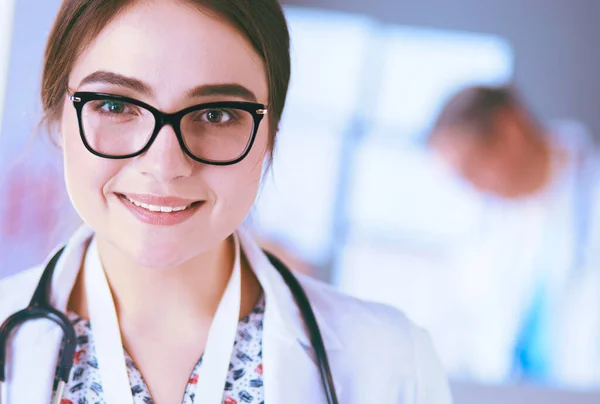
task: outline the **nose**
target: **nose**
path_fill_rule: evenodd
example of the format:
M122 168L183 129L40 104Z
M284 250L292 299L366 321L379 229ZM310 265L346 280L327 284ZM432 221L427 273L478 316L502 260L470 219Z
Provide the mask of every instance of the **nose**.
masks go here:
M167 183L177 179L188 177L192 174L194 161L190 157L186 155L180 145L175 132L170 125L165 125L158 134L148 150L138 158L137 167L142 174L151 176L159 182L163 182Z

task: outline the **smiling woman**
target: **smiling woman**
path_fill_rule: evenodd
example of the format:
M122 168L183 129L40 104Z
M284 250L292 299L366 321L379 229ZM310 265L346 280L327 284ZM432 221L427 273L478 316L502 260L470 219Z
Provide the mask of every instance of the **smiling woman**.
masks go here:
M9 403L61 402L132 403L264 403L363 403L368 402L449 403L448 385L427 335L397 311L351 299L307 278L294 276L277 258L263 253L242 225L255 200L264 168L272 152L290 75L289 39L285 19L277 0L119 0L64 0L48 42L42 85L42 99L47 125L58 132L63 153L66 186L72 203L85 225L44 264L0 283L0 382L6 381L5 396ZM36 321L13 333L23 322L41 317L54 321L60 328Z

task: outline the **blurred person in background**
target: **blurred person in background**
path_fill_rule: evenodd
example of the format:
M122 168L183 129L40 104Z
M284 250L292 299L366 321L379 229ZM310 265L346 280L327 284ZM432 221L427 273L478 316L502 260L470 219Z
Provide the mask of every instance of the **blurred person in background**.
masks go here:
M549 382L588 383L597 377L595 343L583 344L578 335L591 316L579 316L579 325L565 323L575 313L592 313L596 294L588 290L588 301L572 302L584 283L580 280L591 276L589 254L595 199L594 173L597 162L595 150L588 136L571 130L553 131L542 126L521 100L513 87L467 87L453 95L442 108L428 138L428 144L442 163L467 183L484 205L480 229L466 245L456 253L452 268L456 277L456 300L453 307L455 334L445 349L453 351L448 358L452 373L491 382L503 381L512 378ZM593 332L588 325L586 333Z

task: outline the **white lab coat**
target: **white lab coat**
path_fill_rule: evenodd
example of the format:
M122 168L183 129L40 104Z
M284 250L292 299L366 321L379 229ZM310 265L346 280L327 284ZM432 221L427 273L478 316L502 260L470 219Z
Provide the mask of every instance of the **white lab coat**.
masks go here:
M449 386L443 370L427 334L394 309L348 297L317 281L298 275L315 311L329 359L339 401L344 404L391 403L447 404L451 402ZM283 280L247 232L241 229L239 233L242 248L264 291L267 304L264 323L263 347L265 402L273 404L313 404L326 403L314 352L293 297ZM49 321L37 320L22 325L13 335L8 345L7 382L4 387L9 404L46 404L50 399L62 334L59 328ZM93 233L85 225L72 237L56 268L52 284L51 304L64 312L88 242ZM0 281L0 323L13 313L27 306L44 268L43 265Z

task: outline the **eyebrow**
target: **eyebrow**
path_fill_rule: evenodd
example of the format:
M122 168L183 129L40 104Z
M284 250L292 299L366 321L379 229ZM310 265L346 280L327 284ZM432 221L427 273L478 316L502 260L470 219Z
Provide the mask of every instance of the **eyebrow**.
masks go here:
M99 83L104 84L109 84L130 89L147 96L152 96L153 92L152 87L140 80L116 73L105 71L97 71L87 76L80 82L80 86L87 84ZM193 88L187 92L187 97L194 98L212 96L230 96L243 99L252 102L257 102L257 97L253 92L240 84L230 83L220 84L201 85Z
M93 83L108 84L128 88L144 95L152 95L153 93L151 87L140 80L115 73L104 71L97 71L87 76L81 81L79 85L82 86L86 84L95 84Z
M198 86L188 91L187 95L192 98L216 95L237 97L252 102L257 102L257 98L253 92L241 85L232 83L230 84L226 84L204 85Z

